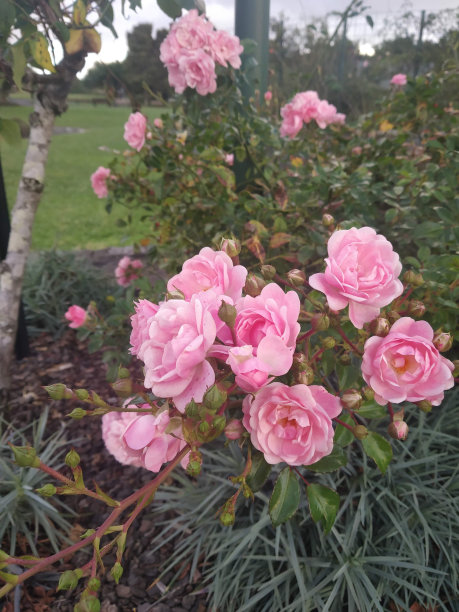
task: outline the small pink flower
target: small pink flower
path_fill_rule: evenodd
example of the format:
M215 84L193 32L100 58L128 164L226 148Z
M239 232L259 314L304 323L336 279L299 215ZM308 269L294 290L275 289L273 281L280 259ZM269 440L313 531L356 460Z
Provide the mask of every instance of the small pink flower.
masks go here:
M268 104L271 101L272 97L272 92L269 90L264 93L264 99Z
M184 294L186 300L190 300L194 294L211 289L218 295L228 295L234 302L241 297L247 274L246 268L240 265L234 265L230 257L224 251L215 251L208 247L204 247L198 254L184 262L181 272L170 279L167 285L168 291L179 290Z
M106 181L110 176L111 172L109 168L107 168L100 166L90 177L92 187L94 191L98 198L102 198L107 197L108 193L108 189Z
M159 306L145 299L142 299L134 305L135 309L135 314L131 316L132 331L130 337L130 341L131 347L130 351L132 355L137 355L139 359L143 359L143 343L149 339L149 327L155 314L157 313Z
M245 431L241 421L238 419L231 419L227 424L224 430L225 436L230 440L235 440L240 439Z
M293 139L302 128L303 124L315 120L320 128L324 128L328 125L334 123L343 123L345 119L345 115L337 112L335 107L324 100L319 99L317 92L313 91L298 92L294 97L291 102L282 107L280 112L283 120L280 130L281 136L288 136Z
M454 384L452 373L454 367L452 363L441 355L433 344L433 330L426 321L416 321L409 317L401 317L392 327L388 335L384 337L370 337L365 344L362 365L362 375L366 382L375 392L375 399L381 406L388 402L399 403L404 401L417 402L426 400L438 406L444 398L444 390L451 388Z
M102 416L102 437L108 451L114 456L116 460L125 465L132 465L138 467L142 467L142 462L140 458L127 450L123 441L123 435L130 424L138 418L139 414L134 412L119 412L111 411ZM149 408L149 404L145 405Z
M240 56L244 49L240 43L240 39L236 36L229 34L228 32L219 30L214 32L211 38L210 52L214 61L215 61L226 68L228 62L234 69L239 69L241 65L241 60Z
M153 472L159 472L163 463L169 462L186 446L181 429L179 428L173 432L174 436L165 431L171 421L167 410L155 415L150 414L138 415L133 419L124 432L123 439L126 449L130 453L147 469Z
M163 122L161 118L155 118L153 122L154 126L158 128L159 129L163 129Z
M145 138L147 123L145 116L139 112L131 114L124 127L124 138L129 145L130 146L138 151L141 150L145 143Z
M145 387L150 388L157 397L172 398L178 410L183 413L187 404L193 399L197 402L201 402L205 392L215 381L214 369L206 359L213 345L216 335L216 326L209 308L213 301L209 299L209 304L202 298L207 294L195 294L190 301L172 299L160 304L157 312L148 323L147 339L141 345L142 360L145 364Z
M402 268L398 254L394 252L391 244L384 236L376 234L374 229L367 227L358 229L340 230L335 232L328 241L328 258L324 259L327 265L325 272L312 275L309 279L310 286L325 293L329 307L337 312L349 305L349 317L354 326L361 329L365 323L374 319L380 314L380 310L403 292L403 285L398 278Z
M85 324L87 317L87 311L81 307L77 305L72 305L67 311L64 316L70 322L69 327L75 329L81 327Z
M342 409L339 399L329 393L321 386L295 385L291 387L281 383L274 382L264 387L253 396L247 395L243 402L243 424L250 434L253 445L264 454L265 460L271 464L284 462L292 466L313 464L332 451L334 433L332 419L339 415Z
M393 76L390 82L392 84L398 86L405 86L407 83L407 78L406 74L400 73L398 73Z
M143 264L140 260L136 259L133 260L127 256L124 256L119 262L115 270L115 275L117 282L120 286L126 287L130 285L134 279L140 278L138 272L142 267L143 269Z
M225 161L227 165L232 166L234 163L234 154L226 154L225 157Z

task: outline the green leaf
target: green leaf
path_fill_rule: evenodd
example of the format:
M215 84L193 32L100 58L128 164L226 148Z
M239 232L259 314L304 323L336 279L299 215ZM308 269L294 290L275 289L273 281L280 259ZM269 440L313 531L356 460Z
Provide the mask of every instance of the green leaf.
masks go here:
M275 483L272 495L269 502L269 513L273 526L276 527L290 519L298 509L300 498L300 487L296 476L290 468L286 467L280 473Z
M34 60L41 68L49 70L51 72L55 72L56 70L52 62L48 49L48 43L46 39L43 35L39 33L35 33L33 37L29 41L29 45L32 56Z
M254 493L260 490L268 478L272 468L272 466L265 461L263 453L256 451L252 453L252 467L246 479L247 484Z
M11 51L13 59L13 78L14 82L20 91L22 91L22 79L25 73L26 67L26 59L24 49L24 44L20 42L21 43L11 46Z
M181 16L182 10L180 6L173 0L157 0L157 3L160 9L170 17L174 19Z
M340 363L336 363L336 370L338 377L340 389L344 390L348 388L353 387L360 377L361 375L361 371L360 367L355 366L351 365L345 365Z
M16 16L16 10L14 4L11 0L3 0L0 3L0 31L4 36L4 38L7 38L11 28L15 22Z
M338 444L342 447L346 446L354 441L355 437L352 431L343 426L338 424L335 430L334 437L334 444ZM340 420L353 427L354 426L354 422L349 414L343 414L339 416Z
M307 486L307 495L312 519L316 522L322 521L325 534L329 533L334 523L339 507L340 498L337 492L329 488L319 484L311 484Z
M390 443L380 435L374 432L369 432L368 436L361 441L365 452L368 456L374 460L377 466L383 474L384 474L392 458L393 453Z
M347 456L341 447L335 444L331 453L321 459L315 463L311 465L305 466L310 470L322 473L326 473L334 471L342 467L347 464ZM351 442L354 438L354 435L348 430L342 427L352 438Z
M19 124L15 120L5 119L0 118L0 141L5 141L7 144L12 145L19 143L21 139L21 136Z
M373 402L366 402L358 409L360 410L356 411L358 415L368 419L375 418L383 418L388 415L386 406L381 406Z

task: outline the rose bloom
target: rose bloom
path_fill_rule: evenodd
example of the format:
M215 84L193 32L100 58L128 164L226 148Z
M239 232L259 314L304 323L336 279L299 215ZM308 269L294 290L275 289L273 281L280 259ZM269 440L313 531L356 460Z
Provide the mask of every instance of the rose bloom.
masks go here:
M119 262L115 270L115 275L117 283L121 286L126 287L133 283L131 282L139 277L138 271L143 267L143 263L137 259L133 260L127 256L124 256Z
M138 302L134 304L135 314L131 316L132 331L130 337L130 341L131 347L130 351L132 355L137 355L139 359L143 359L143 343L149 339L149 327L155 314L157 313L159 306L145 299L142 299Z
M264 454L265 460L271 464L284 462L292 466L313 464L332 451L334 433L332 419L339 415L342 409L339 399L326 391L323 387L315 385L309 386L300 384L290 387L284 384L275 382L264 387L253 396L247 395L243 402L243 423L250 435L253 445Z
M170 418L167 410L156 415L148 414L141 415L137 414L135 419L131 421L124 433L123 440L127 453L131 453L141 465L153 472L159 472L163 463L173 460L180 450L186 446L186 442L182 438L181 427L174 431L174 436L165 432L170 422ZM185 467L189 460L182 460L183 467ZM147 403L144 407L149 407Z
M162 129L163 127L163 122L161 118L155 118L153 122L154 126L158 128L158 129Z
M232 166L234 163L234 154L226 154L225 157L225 162L230 166Z
M130 146L138 151L141 150L145 143L145 138L147 123L145 116L141 112L131 113L124 127L124 138L129 145Z
M81 307L77 305L73 305L69 307L64 316L70 322L68 327L76 329L84 325L86 321L87 317L87 311Z
M232 35L225 31L219 30L214 32L211 38L210 53L214 61L225 67L227 67L228 62L234 69L239 69L241 65L241 61L240 56L244 49L240 42L239 37Z
M106 182L109 177L111 173L110 169L101 166L90 176L91 185L95 194L100 198L108 197L108 190Z
M443 399L445 390L454 386L454 380L452 374L454 367L452 362L441 356L433 344L433 330L426 321L416 321L409 317L401 317L392 327L388 335L384 337L370 337L365 344L362 365L362 376L375 393L375 400L381 405L391 402L398 403L405 401L416 402L426 400L438 406Z
M192 51L184 52L178 59L178 68L182 74L187 87L195 89L199 95L206 95L209 93L214 93L216 89L216 83L215 64L212 58L200 48ZM178 93L182 92L175 88Z
M142 344L142 359L145 364L145 387L150 388L157 397L172 398L178 410L183 413L187 404L193 399L197 402L201 402L206 391L215 381L215 372L206 358L216 338L216 326L208 305L197 295L193 295L190 302L172 299L160 304L158 310L149 323L147 335L150 337Z
M196 293L211 289L218 295L226 295L235 301L241 297L247 274L246 267L239 265L234 266L230 257L223 251L215 251L208 247L204 247L198 254L184 262L181 272L170 279L167 285L168 291L180 290L188 301Z
M102 416L102 437L106 447L110 454L114 456L116 460L125 465L132 465L138 467L143 465L140 457L126 449L123 440L123 436L127 428L132 422L138 418L139 414L134 412L119 412L111 411ZM148 404L145 405L150 408ZM132 405L127 407L133 407Z
M327 265L325 272L312 275L309 279L310 287L325 293L329 307L337 312L349 305L349 318L356 328L362 328L364 323L371 321L380 314L380 310L403 292L403 285L398 278L402 268L398 254L394 252L391 244L384 236L376 234L374 229L367 227L358 229L340 230L335 232L328 241L328 256L325 260Z
M398 86L405 86L407 83L407 78L406 74L400 73L398 73L393 76L390 82L392 84Z
M269 90L264 93L264 99L266 102L270 102L272 98L272 92Z

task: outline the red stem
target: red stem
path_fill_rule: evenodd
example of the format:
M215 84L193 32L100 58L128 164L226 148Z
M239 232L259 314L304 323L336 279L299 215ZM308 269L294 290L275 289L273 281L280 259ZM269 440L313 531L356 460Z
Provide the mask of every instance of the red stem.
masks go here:
M342 338L350 347L354 352L360 356L363 356L363 354L347 337L343 331L340 327L337 327L336 330Z
M291 469L292 469L297 473L307 486L309 486L310 483L309 482L299 471L296 467L292 467Z
M388 402L387 407L388 407L388 411L391 419L391 421L393 421L394 415L394 411L392 406L390 402Z
M309 361L310 364L312 364L326 349L323 347L316 351Z
M337 418L334 418L333 420L340 425L344 427L352 432L353 432L353 428L348 424L341 420Z

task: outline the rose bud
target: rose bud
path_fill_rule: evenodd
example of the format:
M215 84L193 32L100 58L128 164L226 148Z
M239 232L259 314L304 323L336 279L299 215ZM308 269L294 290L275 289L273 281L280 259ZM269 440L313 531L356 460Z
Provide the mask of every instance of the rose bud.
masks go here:
M441 352L446 352L452 347L453 341L451 334L438 330L435 334L433 339L433 343L437 350Z
M325 227L329 227L333 225L334 225L335 221L333 216L329 214L324 214L322 217L322 223Z
M350 354L346 352L347 353L343 353L339 358L340 363L344 365L350 365L351 363L351 358Z
M261 266L261 273L264 279L269 281L270 280L274 279L274 278L276 274L276 269L274 266L268 265L265 265Z
M393 324L399 319L400 319L401 315L397 312L393 310L392 310L387 313L387 317L388 317L390 323Z
M293 358L293 369L296 371L305 371L305 370L308 366L308 360L305 354L301 353L297 352L299 353L294 353Z
M388 427L388 433L393 439L404 440L407 438L409 429L407 423L404 421L393 421Z
M418 407L422 412L427 413L431 412L432 408L432 404L430 401L426 400L423 400L416 403Z
M424 280L422 274L420 273L416 273L413 283L414 286L420 286L424 284Z
M236 239L223 239L221 246L221 250L225 252L230 258L235 258L240 254L241 250L241 243Z
M249 273L244 287L245 294L255 298L259 295L266 284L266 282L261 278L252 273Z
M344 392L341 398L341 402L347 409L354 410L358 410L362 403L363 399L361 394L355 389L349 389Z
M316 313L311 319L311 326L314 331L323 331L329 328L330 322L328 315L321 313Z
M374 390L370 387L369 386L365 386L362 390L364 396L367 401L371 401L374 400L374 396L375 396Z
M408 309L408 313L414 317L418 318L422 317L425 313L426 312L426 308L424 304L420 301L418 300L413 300L409 302Z
M390 324L387 318L379 317L370 322L369 327L370 333L373 335L383 337L387 336L390 330Z
M294 375L295 382L299 384L303 384L307 386L312 384L314 381L314 372L311 367L307 366L306 369L299 372L295 374Z
M218 311L218 317L231 328L235 327L234 326L237 314L236 308L232 305L222 300L221 305Z
M237 440L241 437L245 430L242 423L239 419L231 419L227 424L224 430L225 436L230 440Z
M326 350L334 348L336 344L336 340L331 336L327 336L327 337L323 339L321 343L324 349L326 349Z
M358 425L354 426L353 431L355 437L360 440L365 439L368 435L368 430L365 426L361 425Z
M406 284L410 284L414 285L416 282L417 273L412 270L409 270L405 272L403 276L403 280Z
M288 272L287 277L290 283L296 287L298 287L303 286L306 282L306 277L305 273L301 270L297 269L293 269Z

